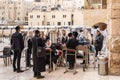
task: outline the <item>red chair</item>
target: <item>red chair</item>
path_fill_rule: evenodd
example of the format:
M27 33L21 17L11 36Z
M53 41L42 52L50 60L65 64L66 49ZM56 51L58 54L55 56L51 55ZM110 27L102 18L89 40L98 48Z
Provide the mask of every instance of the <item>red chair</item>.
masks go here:
M69 71L67 67L67 56L70 55L71 55L75 56L75 63L73 71L74 71L73 74L74 76L77 72L76 69L76 50L74 49L69 49L67 48L65 55L66 65L66 69L64 73L67 73ZM72 53L73 53L74 54L72 54Z

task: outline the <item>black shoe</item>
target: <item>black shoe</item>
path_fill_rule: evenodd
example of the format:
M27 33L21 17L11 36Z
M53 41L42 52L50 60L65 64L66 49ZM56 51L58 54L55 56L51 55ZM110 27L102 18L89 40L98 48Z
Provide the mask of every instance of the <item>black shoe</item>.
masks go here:
M67 69L73 70L74 68L75 67L70 67Z
M30 68L34 66L31 65L29 66L25 66Z
M71 67L67 68L70 69L71 69Z
M34 78L38 76L40 76L40 74L37 74L35 71L34 74Z
M17 70L17 73L21 73L25 71L22 70Z
M13 69L13 72L16 72L17 70L18 69Z
M36 76L38 75L34 75L34 78L38 77Z
M38 76L35 78L39 79L46 78L43 76Z
M81 64L85 64L85 62L81 62L83 63L79 63Z
M30 68L34 66L32 65L28 65L25 67L30 67Z
M31 67L33 67L33 65L28 66Z

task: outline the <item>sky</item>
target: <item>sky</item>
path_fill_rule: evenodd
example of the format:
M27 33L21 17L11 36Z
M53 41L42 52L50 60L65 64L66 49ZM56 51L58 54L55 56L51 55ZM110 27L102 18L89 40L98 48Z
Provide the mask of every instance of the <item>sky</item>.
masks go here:
M33 0L25 0L28 1L35 1ZM16 1L18 0L13 0ZM0 0L0 1L1 1L2 0Z
M25 0L28 1L35 1L33 0Z

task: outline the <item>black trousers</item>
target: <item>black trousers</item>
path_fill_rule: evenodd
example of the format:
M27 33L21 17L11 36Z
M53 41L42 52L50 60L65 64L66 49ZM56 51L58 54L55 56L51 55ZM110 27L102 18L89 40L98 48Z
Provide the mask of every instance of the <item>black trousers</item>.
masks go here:
M69 66L70 68L74 68L75 60L75 56L73 55L68 55L67 58L68 63L69 61Z
M20 68L21 56L21 51L19 50L14 50L13 65L13 69L16 70L18 70L19 72Z
M34 72L34 77L38 77L42 75L41 74L40 72Z
M29 49L27 50L26 61L26 65L28 68L31 64L30 62L31 56L31 49Z
M95 57L96 56L97 57L99 51L101 51L102 47L95 47L96 53Z
M51 60L51 65L50 63L50 56L48 54L46 57L46 64L47 66L48 64L50 69L50 64L52 69L53 67L53 63L56 64L59 57L58 55L54 56L52 54Z

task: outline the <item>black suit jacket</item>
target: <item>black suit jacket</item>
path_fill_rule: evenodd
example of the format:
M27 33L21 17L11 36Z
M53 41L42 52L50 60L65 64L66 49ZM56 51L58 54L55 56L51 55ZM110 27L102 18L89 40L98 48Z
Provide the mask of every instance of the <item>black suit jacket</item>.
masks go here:
M24 48L24 42L22 34L18 32L17 32L13 33L13 34L11 38L11 43L13 51L14 50L21 50L21 52Z
M32 50L33 54L32 52L33 56L33 71L36 72L44 72L45 70L45 58L43 57L38 57L37 54L37 46L40 47L45 47L45 44L43 40L39 37L38 36L34 36L32 39L32 47L33 49Z
M66 44L67 48L72 49L76 49L76 45L77 47L79 45L79 41L75 38L71 38L73 39L69 39Z

